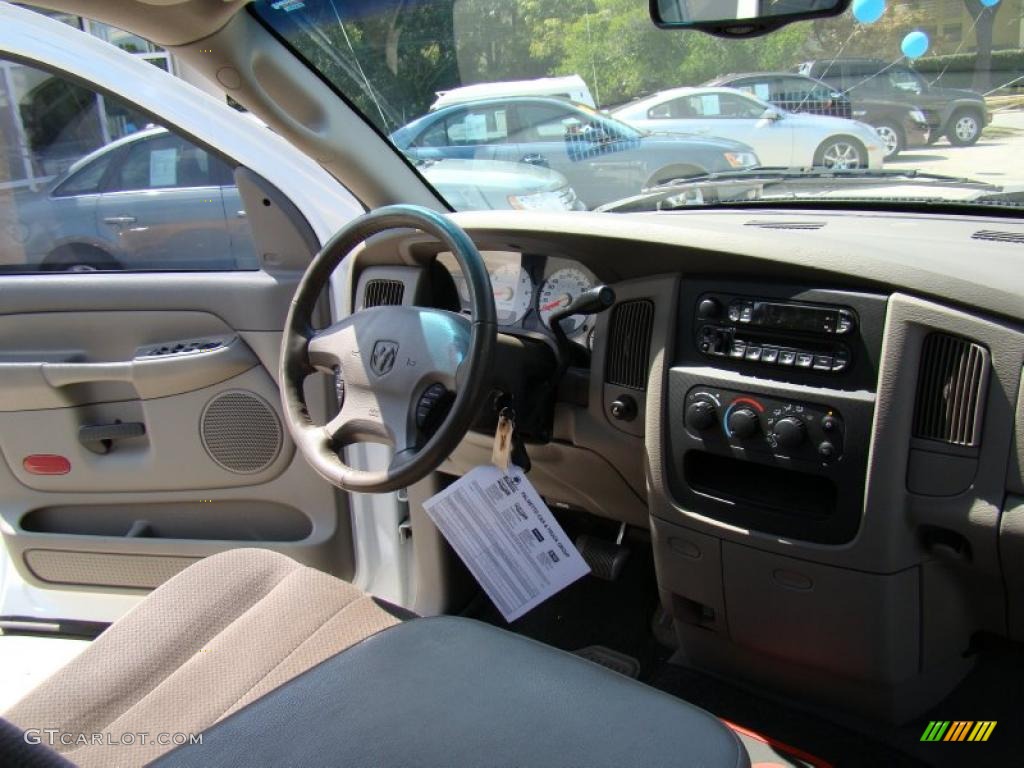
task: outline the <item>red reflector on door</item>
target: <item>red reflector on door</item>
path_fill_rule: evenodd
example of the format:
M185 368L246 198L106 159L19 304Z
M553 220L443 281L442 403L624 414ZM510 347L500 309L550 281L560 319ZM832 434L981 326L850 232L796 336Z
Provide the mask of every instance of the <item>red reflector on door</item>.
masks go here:
M32 474L39 475L63 475L69 473L71 469L70 461L65 457L57 455L41 454L27 456L23 461L23 466L26 471Z

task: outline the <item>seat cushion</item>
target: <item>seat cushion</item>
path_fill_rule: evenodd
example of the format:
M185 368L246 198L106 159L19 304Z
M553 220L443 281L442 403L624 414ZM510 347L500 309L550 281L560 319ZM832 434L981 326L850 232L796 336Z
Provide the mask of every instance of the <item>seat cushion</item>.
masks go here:
M237 549L203 559L166 582L100 636L83 653L3 714L21 729L55 729L65 735L51 746L80 766L142 765L176 746L172 738L160 745L160 734L198 733L342 650L399 621L394 616L352 585L267 550Z
M202 733L202 743L179 747L154 763L159 768L247 767L258 765L437 768L480 766L623 768L651 766L682 768L742 768L749 765L748 755L735 735L713 716L685 702L578 657L497 628L467 619L445 617L412 620L373 636L331 658Z

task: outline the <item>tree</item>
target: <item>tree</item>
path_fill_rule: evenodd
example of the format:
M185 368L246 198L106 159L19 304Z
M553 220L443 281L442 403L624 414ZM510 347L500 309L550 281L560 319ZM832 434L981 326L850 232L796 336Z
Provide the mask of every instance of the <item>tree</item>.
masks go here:
M976 49L975 71L973 83L973 88L982 93L988 92L992 86L991 75L994 21L1002 3L989 7L984 6L979 0L962 0L975 25Z

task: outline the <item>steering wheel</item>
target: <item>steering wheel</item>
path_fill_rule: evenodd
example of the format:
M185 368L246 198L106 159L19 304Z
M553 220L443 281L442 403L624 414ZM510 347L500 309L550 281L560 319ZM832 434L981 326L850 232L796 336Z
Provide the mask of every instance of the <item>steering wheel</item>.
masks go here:
M496 312L491 284L484 261L468 235L449 219L424 207L397 205L379 209L354 219L334 236L315 257L299 283L291 303L283 333L279 380L287 429L307 462L325 479L346 491L382 493L407 487L432 473L460 442L478 414L489 391L489 374L496 347ZM472 319L450 311L410 306L383 306L360 310L319 332L312 329L312 311L335 268L354 248L369 237L391 229L416 229L433 236L455 255L469 289ZM303 381L315 371L333 375L339 370L344 382L344 400L339 413L325 425L313 424L304 395ZM378 442L394 447L394 455L386 469L373 471L352 468L338 455L342 446L357 442ZM455 397L441 424L428 437L423 429L431 411L450 399Z

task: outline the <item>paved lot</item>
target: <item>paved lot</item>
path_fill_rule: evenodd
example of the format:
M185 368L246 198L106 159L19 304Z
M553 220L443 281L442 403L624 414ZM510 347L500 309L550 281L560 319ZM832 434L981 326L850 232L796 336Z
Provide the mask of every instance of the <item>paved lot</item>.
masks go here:
M1024 111L1017 110L1009 112L997 112L991 125L987 127L978 143L971 147L953 147L944 138L934 145L923 148L906 150L893 161L886 163L886 167L897 168L911 168L929 172L972 178L997 184L1012 181L1024 182Z

